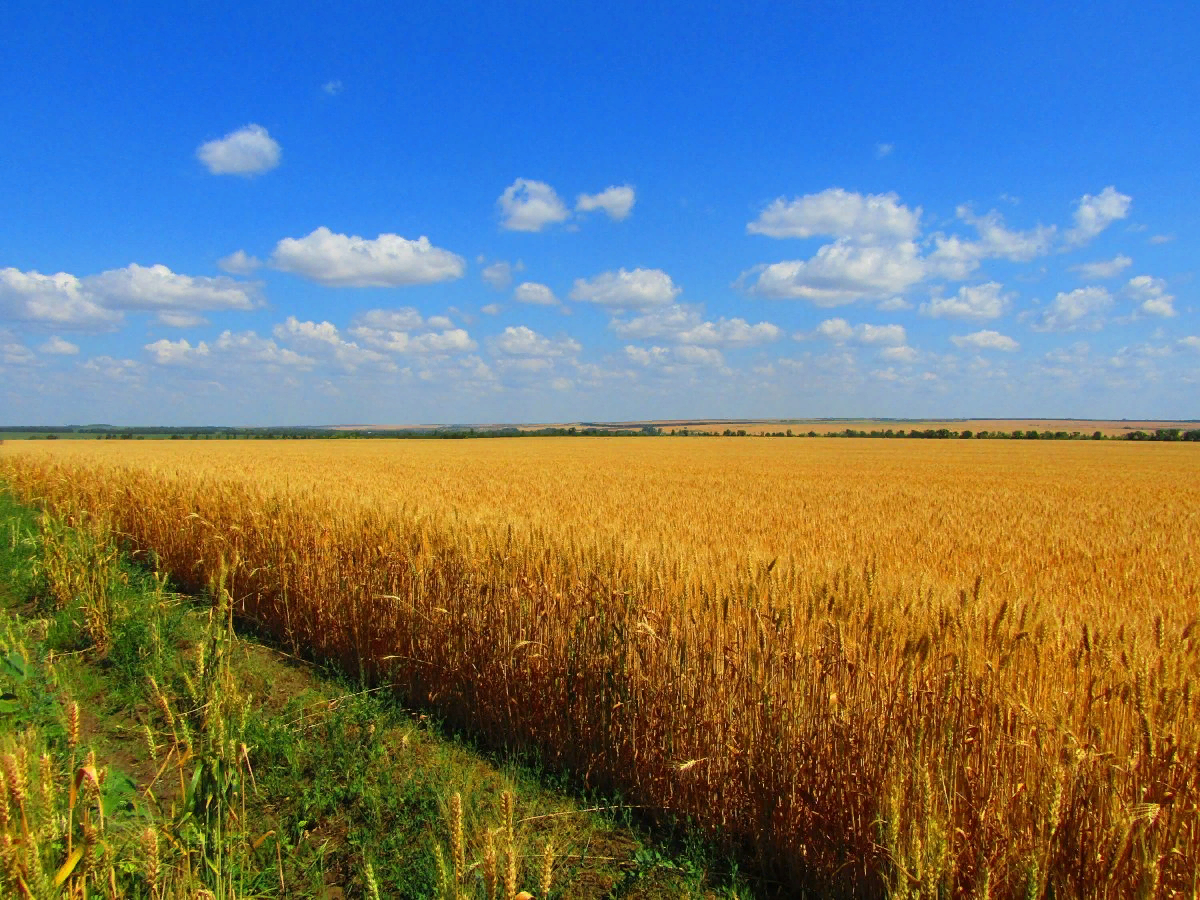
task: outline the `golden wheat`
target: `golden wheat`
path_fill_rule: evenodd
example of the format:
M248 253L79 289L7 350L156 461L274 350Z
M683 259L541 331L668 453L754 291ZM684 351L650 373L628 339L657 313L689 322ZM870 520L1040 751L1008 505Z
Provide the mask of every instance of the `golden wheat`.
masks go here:
M537 748L544 758L643 803L679 814L744 847L790 884L854 893L1165 896L1195 893L1200 845L1200 734L1193 695L1200 668L1196 547L1200 545L1200 461L1189 445L749 439L576 439L515 441L5 444L0 472L21 496L114 528L180 580L201 587L223 570L238 613L301 650L391 682L405 695L497 742Z

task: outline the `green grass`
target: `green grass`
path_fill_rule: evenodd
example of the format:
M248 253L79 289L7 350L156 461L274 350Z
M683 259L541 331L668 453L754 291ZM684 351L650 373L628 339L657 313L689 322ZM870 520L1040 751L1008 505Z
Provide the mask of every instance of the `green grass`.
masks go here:
M481 753L425 716L407 711L385 690L368 689L231 630L219 584L208 598L182 597L150 569L132 562L104 538L39 517L0 492L0 760L25 760L27 784L46 782L38 773L53 771L53 790L29 807L38 858L0 866L0 892L13 895L17 877L57 897L50 879L70 864L67 840L80 845L90 827L93 850L66 873L63 888L78 889L87 878L91 894L149 897L184 897L202 885L218 897L370 897L369 871L381 897L448 897L440 871L464 897L484 897L487 838L504 843L504 796L514 797L513 831L520 888L538 896L546 844L555 848L550 897L750 897L734 866L682 831L656 842L633 826L632 811L610 800L572 796L568 781L525 761ZM463 869L455 886L450 808L454 795L461 797ZM91 753L102 776L91 808L83 769ZM77 743L73 743L68 713L74 702L80 711ZM158 871L153 875L147 833L158 841ZM71 780L82 786L76 808L67 810Z

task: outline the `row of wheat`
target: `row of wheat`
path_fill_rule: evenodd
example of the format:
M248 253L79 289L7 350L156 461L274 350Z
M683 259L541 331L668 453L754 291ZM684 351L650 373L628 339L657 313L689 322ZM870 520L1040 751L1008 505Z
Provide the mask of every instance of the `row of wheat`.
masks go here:
M790 885L854 895L1145 896L1195 895L1200 854L1200 733L1194 689L1200 670L1195 548L1200 514L1191 455L1158 456L1170 479L1158 496L1118 446L1049 448L1023 472L1009 448L864 448L857 442L760 442L736 459L717 442L615 442L583 448L568 441L442 447L342 449L346 444L280 450L139 448L140 456L87 449L5 453L2 474L24 498L108 522L182 581L202 584L224 563L239 613L297 648L394 683L405 695L497 743L538 749L543 758L642 804L682 815L752 854L765 870ZM772 458L769 443L810 457ZM1123 492L1144 505L1121 518Z

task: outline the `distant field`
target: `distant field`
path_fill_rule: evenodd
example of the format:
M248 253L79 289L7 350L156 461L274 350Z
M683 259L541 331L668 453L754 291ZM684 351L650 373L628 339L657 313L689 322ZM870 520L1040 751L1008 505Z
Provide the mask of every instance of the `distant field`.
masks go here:
M544 760L648 805L680 811L753 854L795 889L1006 896L1194 895L1200 846L1200 559L1200 446L1085 442L803 440L769 441L544 438L536 441L340 442L9 442L0 451L0 477L65 511L104 517L184 579L201 580L236 561L231 577L245 615L298 648L393 681L406 695L496 742L538 748ZM1096 422L957 422L959 428L1097 430ZM837 421L812 430L881 427Z
M522 430L531 431L543 428L595 427L616 430L638 429L649 425L667 432L684 430L703 431L745 430L749 434L779 433L790 429L796 434L838 432L849 428L855 430L921 430L947 428L957 431L970 430L974 432L1027 430L1078 432L1087 436L1099 431L1106 436L1120 436L1136 430L1153 431L1160 428L1199 428L1200 421L1039 419L933 419L911 420L877 419L774 419L770 420L683 419L679 420L652 420L611 423L573 422L516 425ZM334 431L416 431L435 427L426 425L379 425L360 424L331 426ZM472 426L482 431L515 426L498 424L484 424Z

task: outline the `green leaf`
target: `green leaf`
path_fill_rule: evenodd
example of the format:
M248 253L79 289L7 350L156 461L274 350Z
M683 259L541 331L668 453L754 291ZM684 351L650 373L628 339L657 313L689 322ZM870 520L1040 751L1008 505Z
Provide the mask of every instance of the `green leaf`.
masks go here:
M7 656L0 658L0 670L5 674L20 680L24 680L27 676L27 664L23 656L15 650L8 652Z

